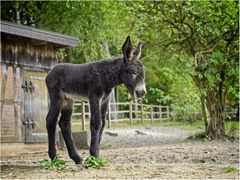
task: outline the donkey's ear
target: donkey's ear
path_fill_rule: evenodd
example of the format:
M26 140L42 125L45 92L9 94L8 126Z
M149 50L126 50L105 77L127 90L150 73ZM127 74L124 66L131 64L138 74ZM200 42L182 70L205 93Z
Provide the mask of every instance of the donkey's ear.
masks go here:
M122 47L122 52L124 56L124 61L126 61L130 59L132 52L132 46L130 38L130 36L128 36L124 43Z
M141 52L142 44L140 41L137 47L136 47L133 53L133 54L136 58L136 59L140 60L139 59L141 55Z

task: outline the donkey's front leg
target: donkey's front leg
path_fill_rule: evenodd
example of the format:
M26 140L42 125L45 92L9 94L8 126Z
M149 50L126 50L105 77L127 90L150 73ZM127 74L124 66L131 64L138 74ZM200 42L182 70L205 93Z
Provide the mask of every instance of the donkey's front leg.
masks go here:
M99 156L99 145L100 131L102 126L101 113L101 108L100 101L99 97L92 97L91 99L90 97L90 102L91 118L90 122L91 138L90 151L90 155L97 157Z

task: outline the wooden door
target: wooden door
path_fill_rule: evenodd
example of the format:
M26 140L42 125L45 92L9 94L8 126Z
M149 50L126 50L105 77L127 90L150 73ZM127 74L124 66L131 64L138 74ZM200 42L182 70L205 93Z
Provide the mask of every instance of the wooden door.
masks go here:
M24 70L24 78L22 88L23 88L24 96L24 101L23 105L24 107L23 124L25 131L25 142L47 142L46 120L46 117L48 109L48 96L47 89L45 83L45 78L47 74L46 72L36 72L32 71Z
M19 67L2 63L1 65L0 72L1 77L0 88L0 121L1 129L0 127L1 135L1 142L21 142L23 138L21 128L21 119L22 91L21 87L22 79L22 69Z

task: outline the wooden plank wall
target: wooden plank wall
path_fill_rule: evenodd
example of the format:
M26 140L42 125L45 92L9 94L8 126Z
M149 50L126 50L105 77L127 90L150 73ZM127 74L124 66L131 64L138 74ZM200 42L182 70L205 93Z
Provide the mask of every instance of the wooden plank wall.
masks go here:
M23 116L24 110L23 106L24 94L21 87L22 87L24 75L24 71L26 70L34 72L43 72L47 73L57 62L57 50L53 44L36 41L30 40L32 39L11 37L2 35L1 44L1 53L0 66L1 64L0 73L1 77L0 88L0 112L1 110L0 122L1 142L24 142L24 129L22 124L23 120ZM45 92L46 87L41 86L38 88L43 88ZM42 128L45 124L41 126ZM45 123L45 121L41 122Z
M21 95L21 86L20 88L21 81L20 68L12 67L13 66L2 65L0 70L1 78L0 88L1 100L1 119L0 124L1 122L1 127L0 131L1 133L1 137L17 137L21 136L21 130L19 122L20 122L21 116L20 103L19 103Z
M57 49L53 47L55 46L52 44L46 43L46 44L35 41L21 38L13 39L6 37L3 36L2 39L1 43L2 51L0 63L12 64L22 66L31 70L48 70L54 65L57 63Z

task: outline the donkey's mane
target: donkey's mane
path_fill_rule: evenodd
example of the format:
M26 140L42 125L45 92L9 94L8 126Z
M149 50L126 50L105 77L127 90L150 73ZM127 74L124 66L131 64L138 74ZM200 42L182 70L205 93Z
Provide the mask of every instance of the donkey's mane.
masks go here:
M123 56L119 55L117 56L108 58L98 59L92 62L89 63L92 63L99 62L112 61L116 60L123 59Z
M119 60L123 60L123 57L121 56L116 56L118 57L105 58L101 59L97 59L91 62L84 63L84 65L97 64L102 63L102 64L111 62ZM75 65L82 65L80 64L72 64ZM68 64L67 62L66 64ZM71 64L70 62L69 64Z

